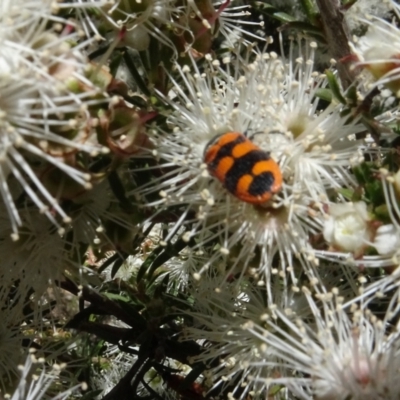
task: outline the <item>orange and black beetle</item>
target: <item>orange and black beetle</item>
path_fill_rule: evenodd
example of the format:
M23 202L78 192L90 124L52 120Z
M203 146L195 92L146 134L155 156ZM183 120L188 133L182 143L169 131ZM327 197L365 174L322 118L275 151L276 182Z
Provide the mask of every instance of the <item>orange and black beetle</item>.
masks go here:
M245 135L235 132L228 132L214 138L207 144L204 154L204 160L211 175L217 178L227 190L239 199L245 202L257 205L263 204L271 199L272 195L280 191L282 184L282 174L279 165L271 158L269 153L262 150L248 139Z

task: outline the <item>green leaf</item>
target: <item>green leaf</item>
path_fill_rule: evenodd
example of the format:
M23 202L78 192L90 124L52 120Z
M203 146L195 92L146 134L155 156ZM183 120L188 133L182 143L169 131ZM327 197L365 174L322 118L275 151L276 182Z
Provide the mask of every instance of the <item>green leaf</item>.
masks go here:
M274 6L268 3L265 3L261 1L256 1L254 4L254 6L264 10L273 9L273 10L277 10L278 9Z
M104 295L111 300L114 300L124 302L126 303L130 301L129 297L123 295L107 292L105 292Z
M161 297L162 294L165 293L169 282L169 278L170 274L169 273L165 275L161 282L157 287L154 293L154 297Z
M365 189L367 198L372 202L372 204L376 206L385 203L385 199L384 195L381 181L376 178L373 178L373 180L365 184Z
M115 78L116 74L121 63L122 58L122 54L119 52L115 52L113 55L113 57L110 62L109 66L111 75Z
M138 284L142 279L153 263L157 258L159 254L165 249L161 246L159 246L151 252L151 253L142 264L139 269L137 275L136 280Z
M121 256L117 253L116 253L105 261L103 263L99 269L98 270L99 275L101 273L109 266L113 263L117 261L120 257Z
M346 100L343 96L340 89L340 86L333 72L329 70L325 71L327 77L328 83L334 97L343 104L345 105L347 104Z
M300 4L303 9L304 13L306 14L308 19L313 23L317 22L316 21L316 17L317 15L316 10L314 6L314 2L310 0L300 0Z
M128 69L136 83L142 92L147 96L151 96L151 93L148 88L142 77L137 69L135 64L133 55L130 50L126 48L123 54L123 57Z
M154 274L155 270L173 257L179 254L179 252L185 248L188 244L187 242L182 239L178 239L174 244L168 244L160 254L154 261L149 270L148 275L148 276L150 280L153 274Z
M332 100L332 93L330 89L322 88L318 89L317 89L315 93L315 96L330 103Z
M302 33L305 33L308 38L313 39L319 43L326 45L327 43L325 36L319 32L305 31Z
M287 23L296 21L296 19L292 16L284 12L277 12L273 14L273 18L274 17L280 21Z
M360 185L363 185L371 179L372 173L371 169L371 165L365 162L359 165L358 165L353 168L353 172L356 177L357 180Z
M345 188L340 188L342 189L338 189L337 192L342 195L345 199L351 201L353 198L354 194L354 190Z
M352 86L346 91L347 104L353 107L356 107L358 102L357 94L357 90L356 87Z
M374 209L374 213L379 220L383 222L390 222L390 215L389 213L387 204L382 204Z
M350 115L352 111L350 108L344 108L344 109L340 111L340 117L342 117L342 118Z
M289 28L290 28L294 29L311 33L314 33L319 35L322 37L320 28L316 27L313 25L307 22L301 21L291 21L293 22L288 22L284 29Z
M271 396L275 396L285 387L281 385L272 385L268 391L268 395Z
M128 199L125 194L125 189L116 171L111 171L108 177L108 181L110 185L110 187L113 193L118 200L122 209L128 213L132 213L137 211L135 207L133 205Z
M125 262L127 255L126 256L126 257L119 257L115 262L112 268L111 274L111 278L113 279L117 273L120 268L123 264Z

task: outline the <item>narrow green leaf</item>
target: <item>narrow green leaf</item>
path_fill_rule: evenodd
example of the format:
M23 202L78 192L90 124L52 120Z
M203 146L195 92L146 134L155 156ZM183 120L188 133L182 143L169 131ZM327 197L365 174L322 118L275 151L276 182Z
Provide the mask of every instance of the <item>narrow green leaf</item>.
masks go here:
M346 98L348 99L347 103L352 106L355 107L357 104L358 100L357 95L357 91L356 87L352 86L347 90L346 94Z
M159 285L157 287L154 293L154 297L161 297L162 294L165 293L166 290L169 282L169 278L170 274L166 274Z
M173 245L169 244L165 247L164 251L156 258L150 268L148 274L149 280L152 277L156 269L175 256L189 244L181 239L178 239Z
M111 171L108 177L108 181L111 189L116 198L118 199L121 207L124 211L129 212L134 212L137 210L136 209L133 205L128 199L125 194L125 189L116 171Z
M125 303L130 301L130 299L128 297L118 294L107 292L105 292L104 295L111 300L117 300Z
M276 10L278 9L274 6L268 3L265 3L261 1L256 1L254 4L254 6L260 9L265 10L271 9Z
M339 115L343 118L344 117L351 115L352 110L349 108L343 108L345 109L341 110ZM347 122L350 123L350 121Z
M325 71L327 77L328 83L334 97L343 104L347 104L345 99L342 94L340 88L340 86L333 72L329 70Z
M332 100L332 93L330 89L322 88L318 89L317 89L315 93L315 96L330 103Z
M307 32L314 33L321 35L321 29L307 22L302 21L298 21L294 20L296 21L291 21L285 26L285 30L286 28L290 28Z
M115 262L112 268L111 274L111 278L113 279L117 273L120 268L123 264L126 259L125 257L119 257Z
M109 266L120 258L120 255L117 253L116 253L105 261L103 263L99 269L98 270L99 275L101 273Z
M321 44L326 45L327 43L325 36L319 32L307 31L303 31L304 34L310 39L312 39L316 41Z
M384 222L390 222L390 215L387 204L382 204L374 209L374 212L375 214L379 219L380 220Z
M345 199L351 201L353 199L354 191L355 190L344 188L340 188L342 189L338 189L337 192L342 195Z
M309 20L314 23L316 18L316 11L314 6L314 2L310 0L300 0L300 4L303 9L304 12Z
M273 18L274 17L280 21L287 23L296 21L296 19L292 16L284 12L277 12L273 14Z
M114 53L114 55L110 62L109 66L111 75L115 78L116 74L121 63L122 57L122 55L119 51L118 53Z
M123 57L128 69L136 83L142 92L147 96L151 96L151 93L148 88L142 77L136 67L134 60L134 58L130 50L126 48L123 54Z
M137 283L139 283L153 263L157 258L164 248L161 246L159 246L151 252L151 253L142 264L139 269L137 275L136 279Z

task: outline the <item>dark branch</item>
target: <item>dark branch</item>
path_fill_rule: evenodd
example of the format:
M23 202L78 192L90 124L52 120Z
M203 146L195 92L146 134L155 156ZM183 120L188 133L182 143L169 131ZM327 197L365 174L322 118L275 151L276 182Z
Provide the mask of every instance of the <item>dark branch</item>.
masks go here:
M327 41L330 54L337 62L337 67L343 88L346 89L351 85L354 80L354 75L350 69L348 63L343 63L341 60L350 55L349 38L348 28L345 22L343 13L341 11L341 7L340 0L316 0L320 12L325 35Z

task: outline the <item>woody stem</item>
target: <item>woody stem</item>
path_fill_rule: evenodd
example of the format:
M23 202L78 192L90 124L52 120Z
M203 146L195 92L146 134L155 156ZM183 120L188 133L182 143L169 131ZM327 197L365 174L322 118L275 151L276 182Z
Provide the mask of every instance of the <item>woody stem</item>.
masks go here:
M324 30L325 37L327 41L330 54L337 62L337 66L340 78L344 89L346 89L351 85L354 80L354 74L349 68L349 64L345 64L341 60L350 54L349 39L349 32L341 8L340 0L316 0L319 9Z

